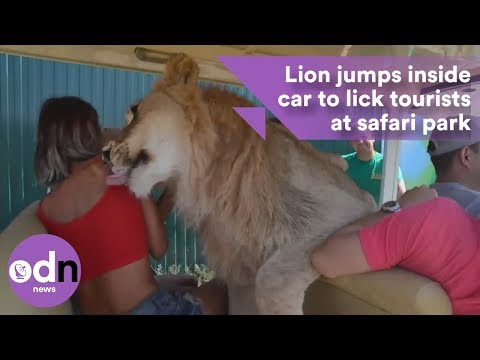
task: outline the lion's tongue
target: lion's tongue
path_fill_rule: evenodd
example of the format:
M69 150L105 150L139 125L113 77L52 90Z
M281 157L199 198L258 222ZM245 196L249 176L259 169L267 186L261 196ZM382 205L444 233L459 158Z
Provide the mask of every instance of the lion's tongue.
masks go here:
M122 185L126 184L127 180L127 169L123 169L116 172L116 173L107 177L107 185Z

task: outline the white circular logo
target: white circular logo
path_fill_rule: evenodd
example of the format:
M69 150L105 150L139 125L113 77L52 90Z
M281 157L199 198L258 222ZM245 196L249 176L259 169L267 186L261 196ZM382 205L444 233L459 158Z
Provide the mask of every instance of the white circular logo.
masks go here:
M9 268L9 275L12 280L17 283L23 283L29 280L32 274L32 269L29 263L23 260L17 260L12 263Z

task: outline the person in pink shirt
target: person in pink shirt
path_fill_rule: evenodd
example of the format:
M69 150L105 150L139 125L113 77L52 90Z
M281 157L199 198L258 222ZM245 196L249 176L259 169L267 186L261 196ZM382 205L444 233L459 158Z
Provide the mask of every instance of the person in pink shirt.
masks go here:
M325 242L313 249L310 259L313 267L319 274L329 278L386 269L397 266L424 276L438 282L445 290L451 301L454 315L467 315L480 314L480 221L465 211L455 200L445 197L438 197L436 190L423 186L409 190L396 201L387 202L382 206L380 211L357 221L332 234Z

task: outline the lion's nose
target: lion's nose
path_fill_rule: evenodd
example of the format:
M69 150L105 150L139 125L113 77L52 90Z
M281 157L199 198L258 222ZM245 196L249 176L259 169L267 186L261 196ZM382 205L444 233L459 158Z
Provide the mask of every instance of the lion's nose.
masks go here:
M110 162L111 149L107 149L102 151L102 159L105 163Z

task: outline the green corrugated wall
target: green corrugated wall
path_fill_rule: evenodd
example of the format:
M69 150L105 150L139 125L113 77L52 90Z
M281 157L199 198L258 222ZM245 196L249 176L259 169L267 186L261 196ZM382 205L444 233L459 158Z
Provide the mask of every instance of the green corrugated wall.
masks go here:
M4 229L15 216L27 205L43 196L47 190L36 184L33 173L33 154L36 141L36 127L39 108L42 102L48 97L70 95L79 96L92 103L99 113L101 124L105 127L119 127L123 125L124 113L129 105L149 92L153 81L158 77L154 74L83 65L4 54L0 54L0 231ZM190 266L196 263L203 263L195 234L185 227L184 222L175 214L171 214L167 222L170 243L168 253L160 263L165 267L172 265ZM314 145L320 150L344 153L352 150L347 142L315 141ZM259 104L257 100L248 90L240 86L201 81L200 86L222 86Z

